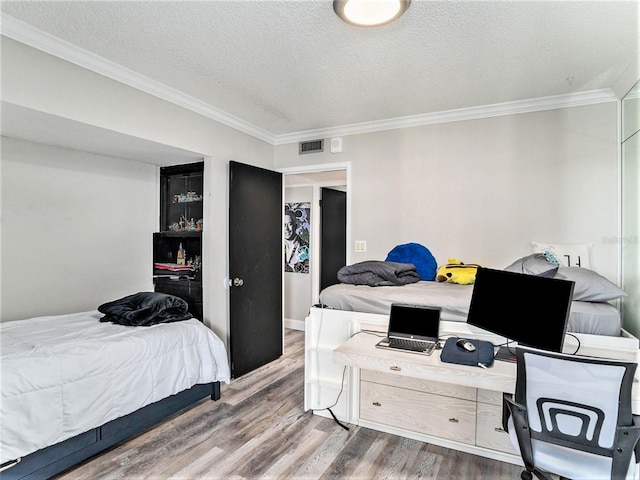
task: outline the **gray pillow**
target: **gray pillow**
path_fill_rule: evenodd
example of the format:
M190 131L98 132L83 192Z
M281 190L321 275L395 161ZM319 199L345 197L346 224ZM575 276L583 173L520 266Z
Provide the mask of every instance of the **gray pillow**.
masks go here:
M569 280L575 282L573 296L573 300L593 302L605 302L622 297L627 296L627 293L604 277L593 271L585 268L577 267L560 267L554 278Z
M550 278L554 276L558 269L558 265L549 262L542 253L534 253L518 260L504 269L506 271L526 274Z

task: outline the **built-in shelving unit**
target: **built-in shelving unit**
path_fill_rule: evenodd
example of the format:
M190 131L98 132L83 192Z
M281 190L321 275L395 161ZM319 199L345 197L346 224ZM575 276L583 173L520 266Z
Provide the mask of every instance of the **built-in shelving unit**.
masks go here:
M184 299L189 305L189 310L195 318L203 320L202 288L202 245L204 189L203 174L203 162L190 164L162 167L160 171L160 231L153 234L153 274L155 291L174 295Z

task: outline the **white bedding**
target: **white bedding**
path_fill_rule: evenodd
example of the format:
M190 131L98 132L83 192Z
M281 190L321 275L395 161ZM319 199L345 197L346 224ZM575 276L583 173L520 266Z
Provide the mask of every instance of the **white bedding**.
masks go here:
M132 327L98 322L103 315L95 311L61 316L40 317L27 320L0 323L1 353L0 463L18 458L77 435L197 384L218 381L229 382L230 376L227 354L223 343L211 330L195 319L146 327Z
M409 285L399 286L372 287L364 285L338 284L325 288L320 295L320 302L330 308L367 313L389 314L391 302L441 307L441 320L466 322L474 285L464 285L441 282L420 281ZM621 336L621 321L619 311L612 304L575 301L572 303L568 327L568 332L613 336ZM513 312L515 316L525 312Z

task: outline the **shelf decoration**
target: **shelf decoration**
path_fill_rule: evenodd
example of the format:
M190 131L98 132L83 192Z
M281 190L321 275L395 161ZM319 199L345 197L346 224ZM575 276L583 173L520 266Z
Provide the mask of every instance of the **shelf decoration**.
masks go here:
M185 194L183 193L174 195L173 199L173 203L182 203L203 201L203 197L202 194L198 194L195 192L188 192Z
M198 232L202 231L203 223L203 219L199 219L196 221L192 218L188 220L183 216L181 216L178 222L174 222L169 225L169 231L178 232L189 231Z
M200 270L201 266L201 255L196 255L195 257L190 259L186 261L186 264L159 262L154 262L154 269L158 270L162 270L172 272L196 272Z

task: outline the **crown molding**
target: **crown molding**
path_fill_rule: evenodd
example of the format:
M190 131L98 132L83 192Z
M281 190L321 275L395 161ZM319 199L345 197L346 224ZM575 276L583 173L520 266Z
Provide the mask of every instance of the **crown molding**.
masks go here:
M1 13L0 33L4 36L67 61L134 88L187 109L271 144L274 144L274 135L212 106L206 104L190 96L88 51L40 30L9 15Z
M570 107L619 100L612 89L607 89L552 96L416 115L328 128L302 131L279 135L275 135L183 93L47 33L6 14L1 13L0 34L7 37L154 96L182 107L273 145L280 145L322 138L360 134L452 122Z
M317 139L368 133L444 123L469 120L547 110L587 105L619 100L611 89L604 89L584 92L552 96L466 108L423 114L329 128L304 131L283 135L275 135L275 145L279 145Z

